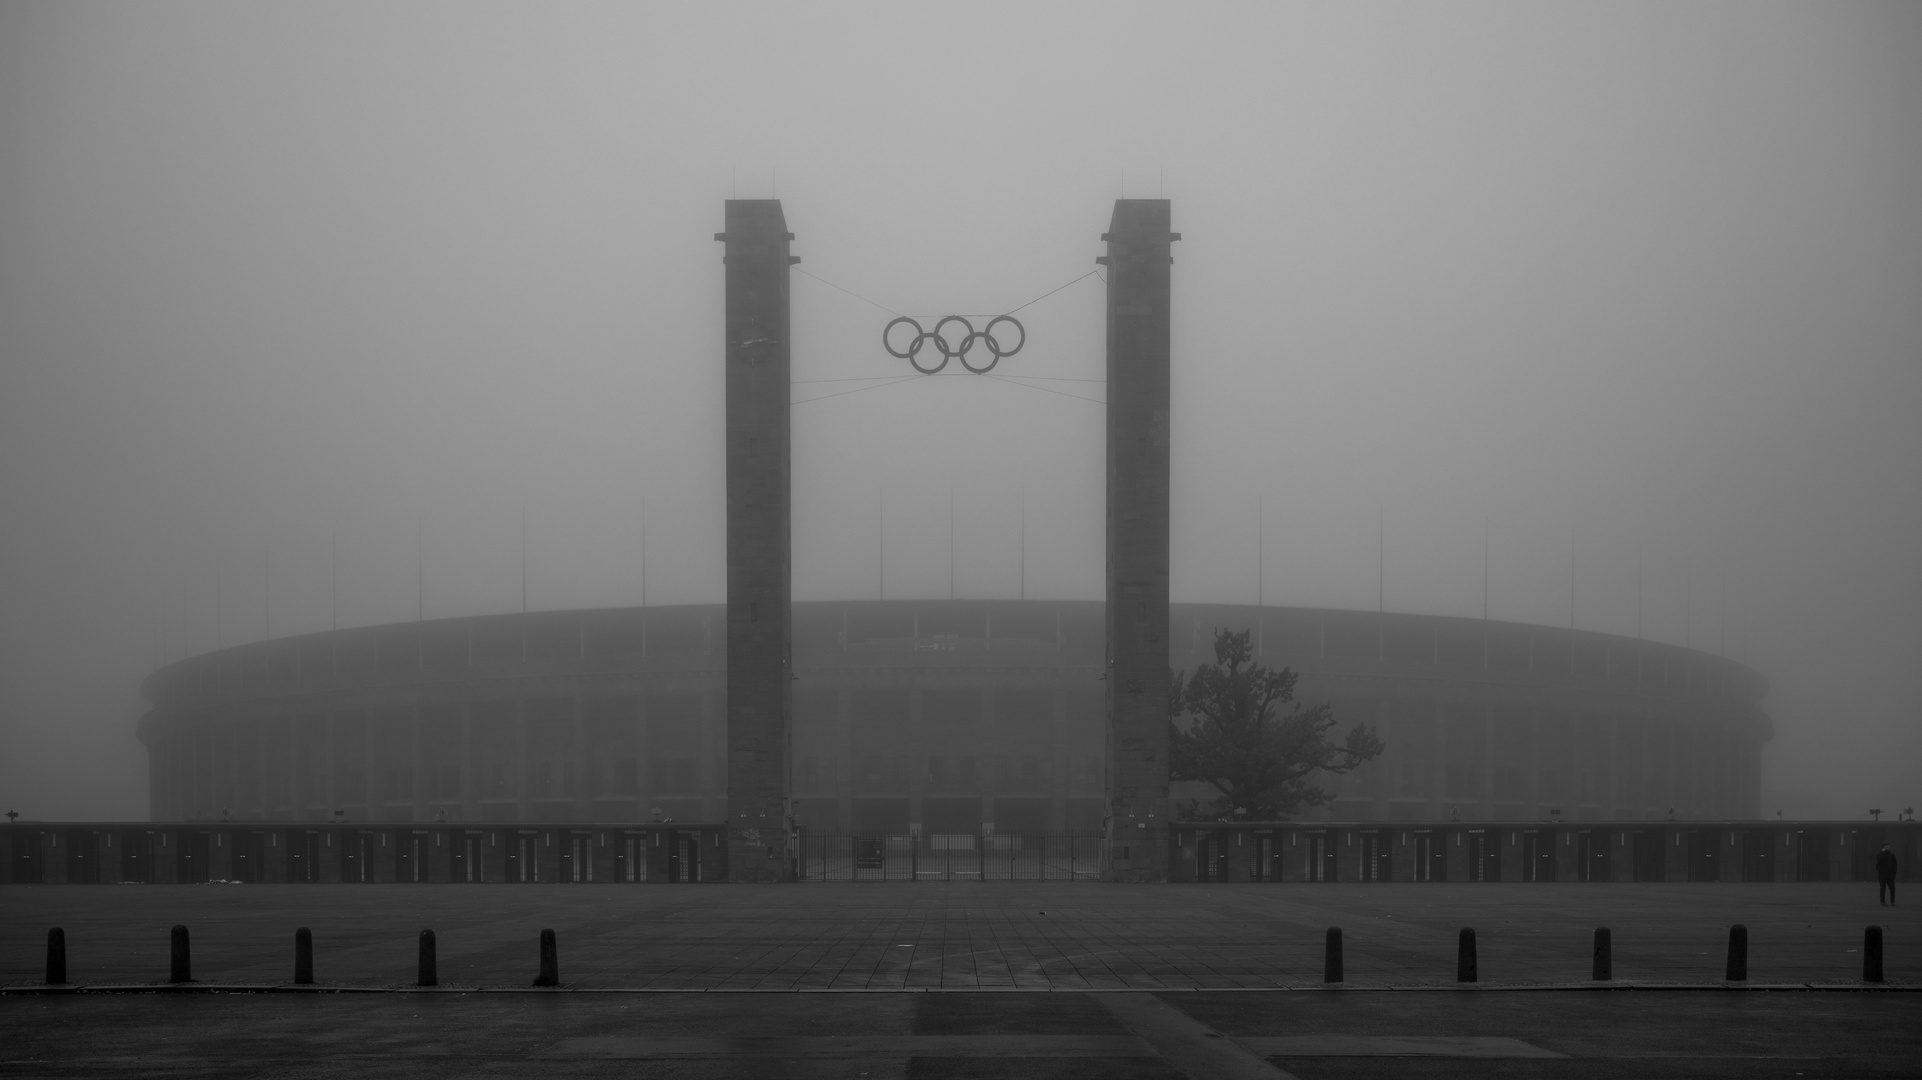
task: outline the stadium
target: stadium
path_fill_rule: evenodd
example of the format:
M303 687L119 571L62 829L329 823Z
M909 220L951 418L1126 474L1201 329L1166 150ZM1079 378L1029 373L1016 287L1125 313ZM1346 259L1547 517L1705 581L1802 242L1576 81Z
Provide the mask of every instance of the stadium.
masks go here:
M728 815L722 605L512 613L367 627L256 642L189 658L156 671L142 686L151 707L137 728L149 751L153 820L553 823L723 821ZM1252 630L1262 662L1299 672L1298 699L1331 702L1339 730L1367 722L1386 742L1386 754L1348 776L1326 778L1335 800L1307 817L1334 821L1475 822L1713 820L1757 817L1761 748L1771 735L1759 674L1719 656L1629 637L1472 619L1318 609L1171 604L1168 664L1178 671L1211 661L1215 628ZM1103 833L1105 729L1103 607L1098 602L905 600L795 603L789 790L797 823L815 832L881 835Z

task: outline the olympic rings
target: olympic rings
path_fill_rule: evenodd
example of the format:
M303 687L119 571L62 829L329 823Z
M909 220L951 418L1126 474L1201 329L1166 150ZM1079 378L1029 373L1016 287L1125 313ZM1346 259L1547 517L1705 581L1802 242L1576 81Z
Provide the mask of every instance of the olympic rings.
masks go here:
M883 332L883 346L892 357L908 360L919 373L932 375L940 372L950 360L958 359L969 372L984 374L992 370L1001 358L1018 353L1025 345L1025 327L1011 315L1002 315L990 320L984 329L977 331L966 317L951 315L940 319L931 330L924 330L916 319L903 315L888 323ZM914 336L905 349L897 349L891 339L892 330L903 323L912 328ZM1005 347L996 335L996 327L1003 323L1010 324L1021 335L1011 348ZM985 343L992 358L985 365L977 367L970 362L969 354L977 341ZM940 356L940 362L925 368L918 359L921 351L931 343ZM964 332L958 345L951 342L946 328L952 323L958 323Z

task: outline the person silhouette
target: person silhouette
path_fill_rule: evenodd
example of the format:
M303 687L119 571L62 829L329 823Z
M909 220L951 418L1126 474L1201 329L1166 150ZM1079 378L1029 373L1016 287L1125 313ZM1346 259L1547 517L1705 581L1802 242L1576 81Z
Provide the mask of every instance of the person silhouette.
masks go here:
M1878 904L1895 905L1895 884L1898 865L1897 858L1886 842L1876 856L1875 865L1879 884L1878 891Z

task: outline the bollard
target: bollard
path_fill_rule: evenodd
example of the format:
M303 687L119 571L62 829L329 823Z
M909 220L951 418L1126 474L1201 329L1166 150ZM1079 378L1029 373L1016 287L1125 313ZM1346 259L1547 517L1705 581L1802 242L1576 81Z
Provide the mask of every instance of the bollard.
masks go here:
M1332 926L1327 929L1325 939L1324 983L1339 983L1343 981L1343 941L1341 928Z
M45 982L49 985L63 985L68 982L64 930L58 927L49 928L47 939Z
M434 986L438 985L435 932L430 929L423 929L419 934L417 986Z
M554 931L550 929L543 929L540 934L540 971L532 985L539 987L555 987L560 985L558 970L557 946Z
M185 925L177 924L171 929L171 968L169 981L176 984L191 982L189 930Z
M1612 981L1612 938L1610 929L1606 927L1599 927L1594 930L1592 971L1591 978L1597 981Z
M1883 933L1880 925L1869 925L1865 930L1863 948L1863 960L1862 981L1879 983L1884 981L1883 965Z
M313 955L312 936L309 928L301 927L296 930L295 941L294 984L313 984Z
M1730 927L1729 934L1728 953L1725 980L1730 981L1747 981L1747 930L1744 924L1735 924Z
M1465 927L1459 932L1458 947L1457 981L1470 983L1478 981L1478 972L1475 930Z

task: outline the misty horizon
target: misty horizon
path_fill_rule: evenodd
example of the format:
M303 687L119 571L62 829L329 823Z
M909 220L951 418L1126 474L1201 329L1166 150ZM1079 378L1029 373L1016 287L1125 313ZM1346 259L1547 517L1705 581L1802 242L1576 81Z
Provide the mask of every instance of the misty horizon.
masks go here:
M271 635L518 610L715 602L723 598L721 211L726 198L780 198L792 231L794 599L1050 599L1099 600L1103 592L1101 235L1116 197L1168 197L1175 217L1172 599L1494 618L1644 637L1732 657L1768 678L1763 813L1848 817L1915 804L1922 749L1922 504L1915 495L1922 456L1922 133L1921 17L1893 5L1544 9L1495 3L1424 8L1008 8L964 20L888 8L18 6L0 13L0 531L0 807L41 819L145 816L138 681L164 662ZM1028 343L989 375L915 376L880 343L890 312L991 316L1019 308ZM931 40L987 69L955 80L913 54Z

